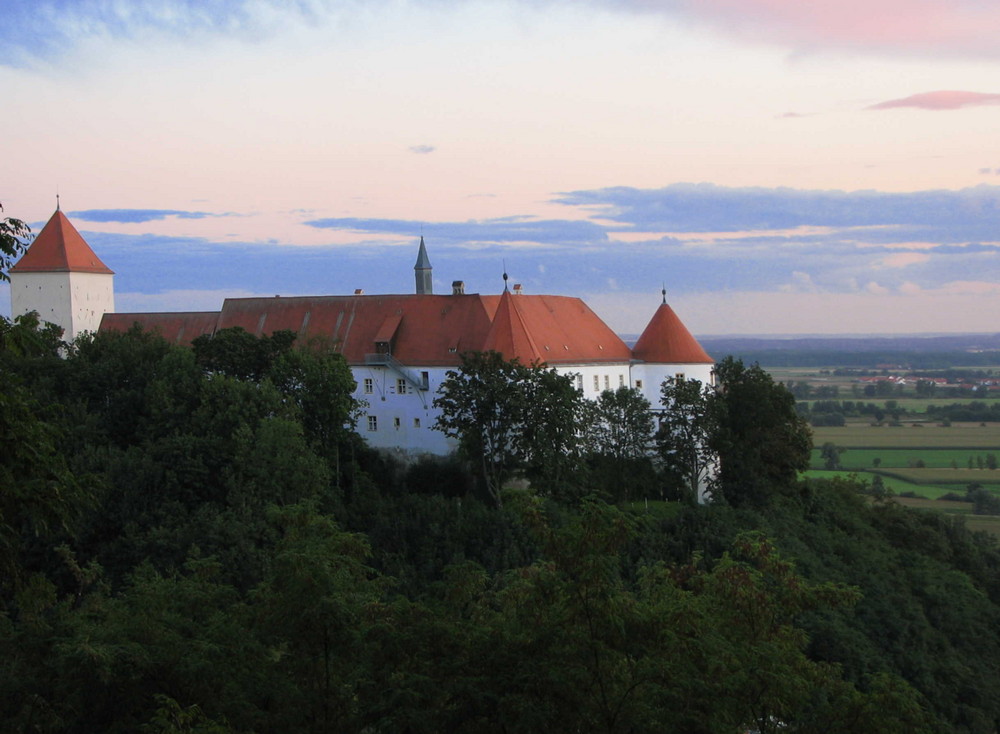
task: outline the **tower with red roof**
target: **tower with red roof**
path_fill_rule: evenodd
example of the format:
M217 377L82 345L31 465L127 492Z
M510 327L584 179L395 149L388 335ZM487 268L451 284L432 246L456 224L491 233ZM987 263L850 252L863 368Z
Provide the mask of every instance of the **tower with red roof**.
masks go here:
M63 339L71 341L85 331L97 332L104 313L114 312L113 272L98 257L58 206L54 213L10 272L12 317L35 311L43 321L56 324L64 329Z
M632 384L656 407L660 401L660 387L665 379L695 379L706 385L713 384L714 361L704 350L666 301L666 293L664 288L662 301L632 349Z

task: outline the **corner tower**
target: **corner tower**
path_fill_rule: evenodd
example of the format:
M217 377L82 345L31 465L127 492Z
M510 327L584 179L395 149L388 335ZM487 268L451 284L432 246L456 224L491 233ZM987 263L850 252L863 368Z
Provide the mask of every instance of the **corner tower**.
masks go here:
M113 273L98 257L63 213L58 208L36 237L20 260L9 270L12 311L14 317L33 311L37 312L42 320L56 324L64 329L63 339L71 341L84 331L97 331L104 313L114 311Z
M419 295L433 293L432 280L432 267L427 254L423 236L421 236L417 261L414 267L416 288L415 293Z
M661 303L632 349L633 364L631 371L634 385L641 385L640 390L654 406L660 403L660 385L668 378L696 379L706 385L713 384L714 360L707 354L666 301L664 289Z

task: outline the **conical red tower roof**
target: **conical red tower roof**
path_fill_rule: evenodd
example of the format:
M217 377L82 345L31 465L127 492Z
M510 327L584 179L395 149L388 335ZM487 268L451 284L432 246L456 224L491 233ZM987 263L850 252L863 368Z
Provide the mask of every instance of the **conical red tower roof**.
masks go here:
M691 334L668 304L664 302L659 307L633 348L633 357L646 362L672 364L712 364L714 361Z
M483 351L497 351L507 360L517 358L522 364L530 364L536 361L544 361L544 357L531 336L524 319L516 304L517 298L505 290L501 297L490 329L483 345Z
M28 249L15 266L11 268L11 273L28 272L84 272L110 274L114 273L98 257L63 213L57 209L50 219L35 238Z

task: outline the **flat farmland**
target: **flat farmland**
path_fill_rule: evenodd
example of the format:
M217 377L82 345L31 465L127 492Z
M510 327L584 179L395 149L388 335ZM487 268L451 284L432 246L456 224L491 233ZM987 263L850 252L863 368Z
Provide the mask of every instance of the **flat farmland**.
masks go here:
M876 426L858 422L839 427L813 427L814 445L818 447L827 442L831 442L842 448L853 449L893 448L910 449L968 449L984 452L1000 452L1000 424L958 423L945 427L935 424L920 424L916 427L908 423L898 427Z
M1000 449L978 448L942 449L923 447L916 447L906 449L890 448L862 449L854 448L845 450L840 456L840 469L859 471L893 468L915 468L919 460L927 468L954 469L968 469L970 457L973 462L973 469L978 470L977 458L984 458L986 454L993 453L1000 459ZM825 464L821 454L821 449L818 447L813 450L810 468L819 469L824 468Z
M914 484L925 484L966 486L975 483L986 485L1000 485L1000 471L939 468L893 468L888 470L882 469L871 470L873 474L895 477Z

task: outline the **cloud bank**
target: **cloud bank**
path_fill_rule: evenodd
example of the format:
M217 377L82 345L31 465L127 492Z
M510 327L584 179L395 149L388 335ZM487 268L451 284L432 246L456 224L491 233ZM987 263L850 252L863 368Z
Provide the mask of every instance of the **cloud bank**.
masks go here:
M833 50L847 53L900 54L929 57L1000 58L1000 5L982 0L815 0L807 3L796 0L588 0L591 4L612 12L641 12L705 26L719 33L748 41L782 45L802 54ZM291 25L319 26L335 24L380 8L441 10L441 0L413 0L395 6L379 0L365 2L328 0L165 0L126 3L115 0L1 0L0 9L8 28L19 29L5 38L5 51L0 53L0 63L16 66L59 55L82 38L131 39L153 34L184 39L206 34L254 42L272 37ZM533 11L543 4L557 5L559 0L521 0L517 3ZM477 5L476 0L454 0L456 6Z
M192 211L157 209L93 209L69 212L68 214L71 218L91 222L140 223L163 220L169 217L174 217L180 219L201 219L209 217L233 216L229 214L219 214L197 211Z
M1000 104L1000 94L963 91L934 91L912 95L904 98L889 100L872 105L866 108L870 110L881 110L907 107L934 111L959 109L966 107Z

